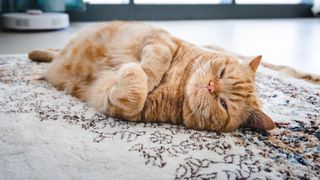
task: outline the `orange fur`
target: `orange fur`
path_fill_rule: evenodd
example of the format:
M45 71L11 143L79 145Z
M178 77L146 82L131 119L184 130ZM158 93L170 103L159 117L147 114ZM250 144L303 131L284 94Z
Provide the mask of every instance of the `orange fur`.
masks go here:
M221 52L204 49L175 37L163 30L143 23L133 22L121 22L117 21L109 24L103 24L79 33L58 53L53 56L47 56L53 58L46 75L46 79L54 86L64 90L95 107L99 111L117 117L136 122L161 122L183 124L189 128L202 130L225 131L231 131L241 126L270 130L275 127L272 120L260 110L261 108L255 89L255 73L261 60L261 55L246 63L240 63L236 57ZM33 51L31 59L39 60L37 53L42 51Z

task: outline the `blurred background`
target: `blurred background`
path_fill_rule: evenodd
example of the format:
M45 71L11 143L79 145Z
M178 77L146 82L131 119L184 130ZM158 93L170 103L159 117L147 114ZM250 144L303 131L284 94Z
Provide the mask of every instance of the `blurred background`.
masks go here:
M312 5L319 3L319 0L0 0L0 12L24 12L30 9L39 9L45 12L62 12L67 11L70 15L71 21L89 21L121 19L130 20L175 20L198 19L229 19L258 18L289 18L312 17L313 15L311 9ZM315 14L317 13L315 9Z
M1 29L0 34L0 54L24 54L33 49L60 48L67 42L72 34L83 28L102 21L107 22L113 20L141 20L162 27L176 36L199 45L218 45L228 50L247 55L263 55L264 59L272 63L290 66L300 70L320 74L320 53L317 53L320 46L320 24L318 16L320 11L320 0L0 0Z

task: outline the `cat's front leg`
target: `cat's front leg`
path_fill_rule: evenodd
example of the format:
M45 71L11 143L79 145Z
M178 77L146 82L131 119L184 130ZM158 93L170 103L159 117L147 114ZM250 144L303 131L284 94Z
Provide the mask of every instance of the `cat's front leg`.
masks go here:
M121 68L114 74L106 73L104 77L100 77L99 81L94 85L96 90L91 91L94 98L91 104L95 105L97 109L101 112L117 117L132 121L136 121L140 119L139 115L144 107L144 104L148 94L147 85L147 77L145 73L142 69L140 65L135 63L129 63L121 66Z
M144 47L142 51L141 58L141 63L140 63L142 68L147 75L148 79L148 92L151 92L155 87L159 85L164 75L169 68L173 57L174 52L174 48L172 44L158 43L160 44L149 44Z

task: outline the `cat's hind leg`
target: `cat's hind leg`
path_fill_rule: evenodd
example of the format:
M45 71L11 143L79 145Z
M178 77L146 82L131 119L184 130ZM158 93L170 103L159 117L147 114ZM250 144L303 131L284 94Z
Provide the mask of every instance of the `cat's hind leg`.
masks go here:
M147 76L139 64L133 63L127 63L122 66L118 71L108 71L101 75L101 76L93 85L89 94L89 103L94 106L98 110L109 115L126 119L127 120L135 121L139 119L139 114L143 109L144 105L148 92L148 80Z

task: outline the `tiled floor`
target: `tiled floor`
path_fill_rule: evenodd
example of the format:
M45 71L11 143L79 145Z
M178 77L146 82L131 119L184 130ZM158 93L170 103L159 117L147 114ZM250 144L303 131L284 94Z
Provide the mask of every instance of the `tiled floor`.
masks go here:
M320 18L316 19L287 19L265 20L220 20L186 21L164 21L150 22L156 25L160 26L179 37L189 41L200 45L215 44L236 52L249 55L263 55L265 60L275 64L287 65L303 71L320 74ZM7 54L26 53L32 49L61 48L68 40L72 34L80 29L94 23L73 23L69 29L51 32L29 33L7 32L0 32L0 54Z

